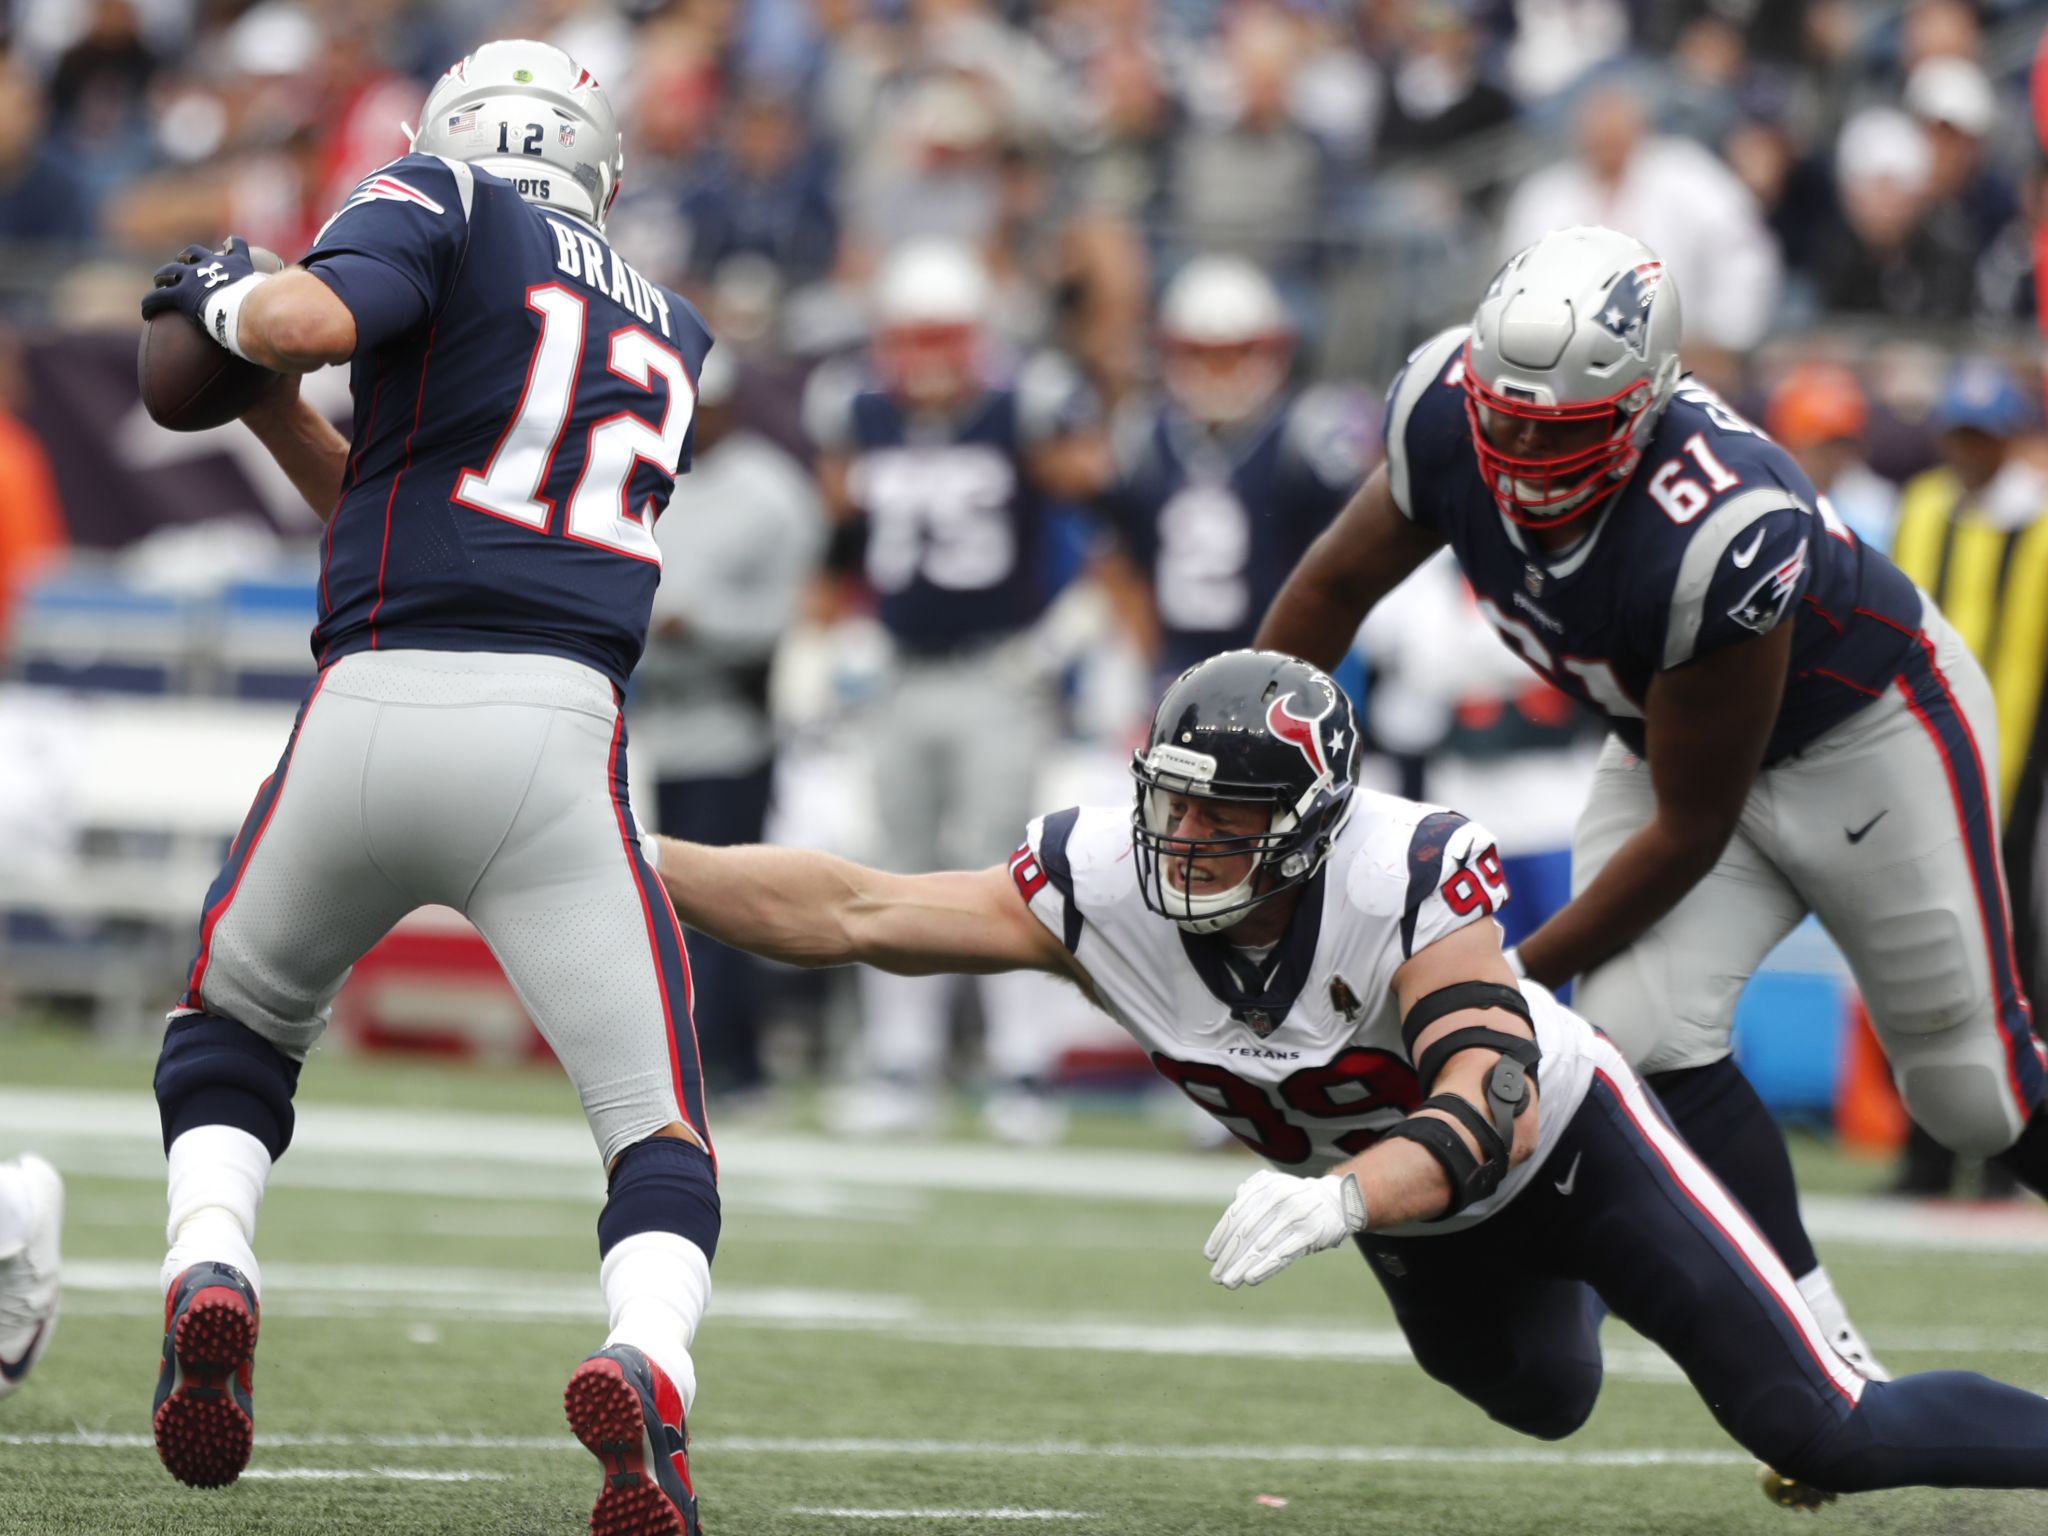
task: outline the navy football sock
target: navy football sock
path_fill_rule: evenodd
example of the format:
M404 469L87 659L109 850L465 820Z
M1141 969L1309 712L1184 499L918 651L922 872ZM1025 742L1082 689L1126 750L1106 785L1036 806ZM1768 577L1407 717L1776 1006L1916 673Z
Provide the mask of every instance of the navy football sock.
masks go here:
M1865 1386L1859 1407L1836 1434L1778 1469L1831 1492L1852 1492L1904 1486L2007 1488L2048 1488L2048 1398L1970 1372L1938 1370Z
M227 1125L244 1131L262 1143L273 1160L281 1157L291 1141L296 1116L292 1104L301 1065L244 1025L224 1016L201 1013L175 1018L167 1027L154 1078L165 1150L185 1130L204 1125Z
M1800 1216L1793 1173L1783 1137L1751 1084L1731 1060L1727 1058L1705 1066L1645 1075L1670 1117L1695 1152L1744 1207L1796 1279L1816 1269L1818 1260Z
M668 1232L684 1237L701 1249L708 1260L714 1257L721 1225L721 1202L709 1156L695 1144L671 1137L652 1136L627 1148L617 1159L609 1179L609 1197L598 1219L599 1255L608 1254L623 1238L644 1232Z

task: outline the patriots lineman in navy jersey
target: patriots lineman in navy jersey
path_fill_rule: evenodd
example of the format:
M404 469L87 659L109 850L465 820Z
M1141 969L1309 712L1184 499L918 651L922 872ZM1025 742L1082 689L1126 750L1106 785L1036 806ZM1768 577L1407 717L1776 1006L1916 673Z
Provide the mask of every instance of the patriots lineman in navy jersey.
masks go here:
M1301 554L1342 506L1366 471L1369 434L1361 402L1349 391L1325 387L1294 395L1285 388L1293 346L1292 324L1278 293L1258 268L1240 258L1204 255L1178 272L1162 298L1159 323L1164 399L1135 403L1120 414L1114 431L1117 479L1101 499L1120 547L1104 571L1159 673L1172 678L1207 656L1248 645L1260 617Z
M1954 1149L2001 1158L2033 1189L2048 1191L2043 1065L2016 976L1986 763L1996 755L1989 684L1941 615L1882 555L1857 541L1786 453L1678 369L1679 296L1650 250L1611 230L1573 229L1546 236L1503 267L1469 327L1418 348L1389 397L1386 463L1300 565L1266 617L1260 642L1326 662L1342 652L1363 613L1435 547L1451 545L1492 625L1533 667L1604 716L1612 734L1574 840L1574 899L1520 946L1526 973L1551 985L1578 976L1576 1004L1645 1070L1695 1147L1759 1220L1846 1355L1874 1371L1802 1229L1782 1141L1728 1052L1734 1003L1753 968L1808 911L1817 914L1848 958L1913 1117Z
M181 308L223 346L284 376L246 420L327 524L314 645L320 668L276 773L263 787L203 908L198 951L155 1073L170 1174L165 1339L154 1417L158 1453L177 1478L200 1487L233 1482L250 1456L260 1273L250 1244L267 1174L291 1141L296 1079L349 967L405 913L428 902L457 907L477 925L580 1092L610 1184L598 1231L611 1336L572 1376L564 1401L573 1430L606 1464L591 1530L693 1536L698 1527L682 1424L696 1382L689 1347L707 1298L720 1217L680 928L641 847L628 805L620 696L641 650L661 563L652 528L687 461L698 371L712 341L687 302L643 278L604 242L604 220L623 169L622 141L604 90L558 48L521 40L489 44L457 63L431 91L410 152L360 183L295 268L256 275L241 241L166 265L143 313ZM297 398L300 374L345 359L351 364L354 428L346 441Z
M866 738L873 744L874 803L887 861L909 872L999 857L1030 804L1045 746L1054 738L1051 680L1034 654L1030 633L1051 599L1047 553L1049 502L1089 494L1106 477L1108 456L1091 395L1064 359L1040 354L1013 370L999 365L988 329L993 294L986 269L966 247L938 241L910 243L886 261L875 285L875 339L864 364L814 374L805 403L806 426L819 451L818 476L839 527L834 563L860 574L895 656ZM861 973L866 1081L827 1106L835 1128L850 1134L899 1134L929 1126L945 1042L949 981ZM1050 1065L1036 978L994 979L981 986L988 1069L996 1087L985 1116L993 1133L1012 1141L1055 1140L1063 1120L1043 1081Z

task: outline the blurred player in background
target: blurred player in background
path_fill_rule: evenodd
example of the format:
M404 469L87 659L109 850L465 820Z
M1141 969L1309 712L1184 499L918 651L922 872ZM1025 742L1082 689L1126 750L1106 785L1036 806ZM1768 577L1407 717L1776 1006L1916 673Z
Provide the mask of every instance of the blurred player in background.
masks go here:
M665 834L713 844L758 843L768 815L776 756L769 702L770 673L777 645L794 623L822 552L827 525L813 479L792 455L741 423L734 398L739 367L722 347L707 357L699 383L691 469L656 528L664 562L647 649L635 676L630 722L641 761L656 774L655 818ZM763 976L757 960L703 938L690 946L693 999L707 1086L732 1113L734 1094L759 1094L767 1087L758 1040Z
M1977 659L1990 681L1997 719L1996 783L2020 980L2029 998L2040 997L2040 794L2039 721L2044 675L2048 673L2048 479L2032 459L2016 449L2036 418L2030 400L2007 370L1985 357L1955 364L1944 381L1932 414L1943 463L1908 482L1901 497L1894 558L1902 570L1933 598ZM1893 1189L1908 1196L1948 1194L1957 1175L1955 1154L1915 1123ZM1992 1162L1982 1170L1986 1196L2010 1196L2014 1182L2009 1169Z
M1203 663L1170 687L1133 762L1136 806L1081 806L1033 819L1008 865L904 878L805 850L661 844L661 875L690 924L762 954L805 966L864 962L906 972L1036 970L1076 983L1140 1043L1157 1068L1274 1166L1246 1179L1203 1250L1220 1285L1259 1284L1301 1256L1355 1239L1424 1369L1518 1432L1558 1440L1584 1424L1601 1388L1598 1300L1671 1354L1729 1434L1767 1463L1766 1493L1809 1509L1840 1492L1902 1485L2048 1487L2048 1398L1966 1372L1930 1372L1887 1383L1868 1380L1835 1354L1780 1259L1666 1120L1616 1047L1537 985L1516 982L1490 919L1508 895L1491 833L1460 814L1358 789L1359 730L1349 702L1328 676L1289 656L1237 650Z
M1256 266L1237 256L1201 256L1189 261L1166 287L1156 329L1164 396L1125 407L1115 423L1116 479L1102 499L1120 544L1103 569L1130 625L1161 677L1170 679L1207 656L1246 645L1268 603L1303 552L1348 498L1367 469L1371 432L1363 402L1352 392L1330 385L1299 392L1288 388L1295 344L1294 325L1275 287Z
M685 301L639 277L601 238L624 158L611 103L591 75L551 45L489 43L453 66L430 91L410 152L359 184L296 267L262 277L237 239L217 254L194 248L160 271L144 316L179 308L234 352L285 375L247 421L327 526L315 648L321 667L274 777L264 784L206 901L187 991L171 1015L155 1079L169 1164L166 1332L153 1421L158 1455L181 1482L217 1487L238 1477L250 1456L261 1277L252 1246L265 1181L292 1138L295 1083L350 966L404 914L427 902L453 906L474 921L579 1091L610 1185L597 1228L611 1335L572 1375L564 1401L574 1432L605 1464L590 1528L600 1536L695 1536L683 1421L696 1385L689 1345L707 1299L719 1217L681 934L630 820L620 696L641 651L662 561L652 528L688 458L696 380L711 339ZM346 441L297 395L300 374L344 359L352 364L354 436Z
M1946 620L1886 558L1857 540L1783 450L1680 370L1678 290L1650 248L1614 230L1581 227L1541 238L1501 268L1472 321L1417 348L1389 396L1386 462L1309 554L1265 618L1261 642L1318 661L1341 656L1366 611L1432 552L1448 542L1477 593L1481 612L1530 665L1604 717L1611 731L1573 844L1573 900L1518 947L1527 975L1552 986L1578 977L1576 1003L1646 1074L1690 1142L1768 1234L1838 1348L1866 1373L1877 1369L1805 1235L1783 1138L1730 1055L1734 1005L1754 968L1811 910L1840 946L1859 984L1909 1110L1949 1147L2003 1159L2029 1187L2048 1191L2048 1118L2038 1112L2047 1079L2020 985L1997 845L1996 718L1986 678Z
M59 1304L60 1239L64 1200L63 1182L47 1161L30 1153L0 1164L0 1399L18 1390L47 1348L55 1330Z
M807 428L819 451L818 476L839 528L835 561L864 579L895 656L869 730L882 861L911 873L1000 858L1031 802L1047 749L1057 737L1052 680L1033 646L1033 628L1048 606L1048 502L1090 495L1106 478L1109 458L1091 393L1064 359L1042 353L1011 369L994 353L989 273L964 245L926 240L903 246L882 265L873 297L874 338L867 368L820 370L806 397ZM836 1128L854 1135L910 1134L933 1126L953 989L950 979L861 973L865 1079L832 1107ZM1057 1139L1064 1119L1049 1091L1048 1041L1037 1025L1038 982L1032 978L990 980L980 990L991 1091L985 1117L995 1135L1022 1143Z

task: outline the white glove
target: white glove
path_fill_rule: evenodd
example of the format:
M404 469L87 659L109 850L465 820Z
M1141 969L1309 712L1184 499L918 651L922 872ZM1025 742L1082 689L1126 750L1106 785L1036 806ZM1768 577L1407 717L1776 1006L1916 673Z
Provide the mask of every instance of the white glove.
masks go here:
M1205 1244L1204 1255L1212 1260L1211 1279L1229 1289L1262 1282L1302 1255L1334 1246L1367 1226L1364 1201L1355 1175L1303 1178L1263 1169L1247 1178Z

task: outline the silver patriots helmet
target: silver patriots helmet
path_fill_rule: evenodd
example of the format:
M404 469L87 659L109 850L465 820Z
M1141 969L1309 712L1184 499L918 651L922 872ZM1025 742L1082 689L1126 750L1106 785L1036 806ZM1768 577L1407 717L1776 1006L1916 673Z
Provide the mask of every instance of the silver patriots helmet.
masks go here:
M561 49L539 41L519 39L489 42L451 66L430 91L410 143L413 150L463 161L512 181L524 199L574 218L601 232L623 175L623 139L609 98L597 81Z
M1615 230L1587 225L1550 233L1511 257L1497 274L1474 314L1465 357L1464 389L1481 474L1504 515L1523 525L1559 524L1595 509L1634 472L1679 380L1680 304L1675 285L1660 259L1642 242ZM1496 447L1486 428L1502 419L1584 426L1580 440L1562 451L1515 454Z

